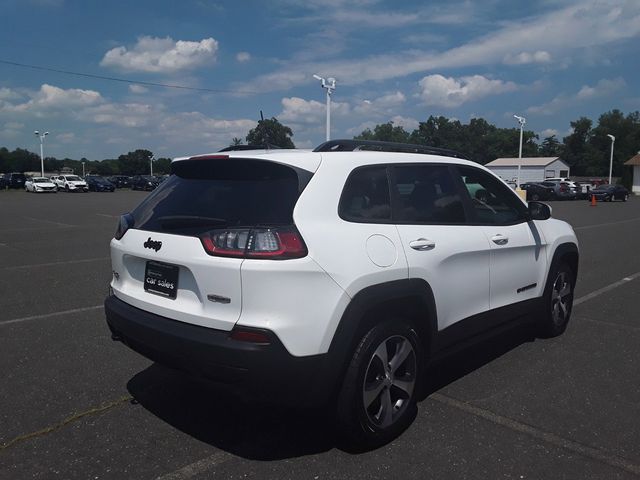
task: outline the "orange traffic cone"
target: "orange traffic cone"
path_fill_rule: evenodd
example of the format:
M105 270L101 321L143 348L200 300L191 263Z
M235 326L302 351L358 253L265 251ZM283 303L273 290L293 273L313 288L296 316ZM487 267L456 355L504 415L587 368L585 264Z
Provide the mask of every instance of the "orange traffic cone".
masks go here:
M596 206L597 204L596 198L595 195L592 195L591 198L591 202L590 206Z

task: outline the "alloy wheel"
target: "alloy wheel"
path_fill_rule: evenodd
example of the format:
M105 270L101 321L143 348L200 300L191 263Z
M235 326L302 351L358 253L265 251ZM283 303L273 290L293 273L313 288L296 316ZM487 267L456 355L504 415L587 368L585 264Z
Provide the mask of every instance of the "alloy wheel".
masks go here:
M417 362L415 350L411 342L403 336L394 335L381 342L370 358L365 375L362 393L364 407L369 421L378 428L385 429L394 424L402 415L408 406L413 395L416 383Z
M552 301L551 305L552 311L552 317L555 324L560 325L564 324L568 319L570 315L572 302L571 299L572 292L571 285L567 272L561 271L558 274L554 282L552 290Z

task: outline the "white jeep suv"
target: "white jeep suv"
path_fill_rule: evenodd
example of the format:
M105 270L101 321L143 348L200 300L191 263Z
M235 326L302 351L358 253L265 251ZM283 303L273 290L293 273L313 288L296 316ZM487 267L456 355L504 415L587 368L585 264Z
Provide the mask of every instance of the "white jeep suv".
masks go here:
M104 309L113 338L161 364L228 385L251 398L298 405L334 405L342 431L361 444L378 445L396 436L410 423L426 365L482 333L497 331L514 322L535 322L542 336L561 335L570 317L578 265L578 242L570 224L552 218L549 206L537 202L523 203L511 188L485 168L452 152L423 146L338 139L318 146L314 151L288 150L235 151L174 159L171 176L130 213L122 216L111 246L113 276Z

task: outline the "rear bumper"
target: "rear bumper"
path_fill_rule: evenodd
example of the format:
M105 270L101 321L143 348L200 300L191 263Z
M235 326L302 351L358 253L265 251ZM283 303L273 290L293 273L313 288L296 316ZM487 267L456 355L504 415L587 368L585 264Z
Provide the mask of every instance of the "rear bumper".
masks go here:
M180 370L215 383L224 385L247 399L294 406L319 406L325 404L332 396L335 376L330 374L326 355L295 357L290 355L273 332L262 331L269 336L271 343L267 345L238 341L230 338L229 332L203 327L173 320L138 309L110 295L105 301L106 319L114 340L121 341L135 351L162 365Z

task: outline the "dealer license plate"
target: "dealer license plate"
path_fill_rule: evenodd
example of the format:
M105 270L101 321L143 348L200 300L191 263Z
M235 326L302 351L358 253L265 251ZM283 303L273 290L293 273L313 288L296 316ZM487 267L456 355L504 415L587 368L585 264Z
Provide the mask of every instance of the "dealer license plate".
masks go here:
M144 288L147 292L163 296L168 298L175 299L177 294L178 287L179 267L154 261L147 261L145 270L144 283Z

